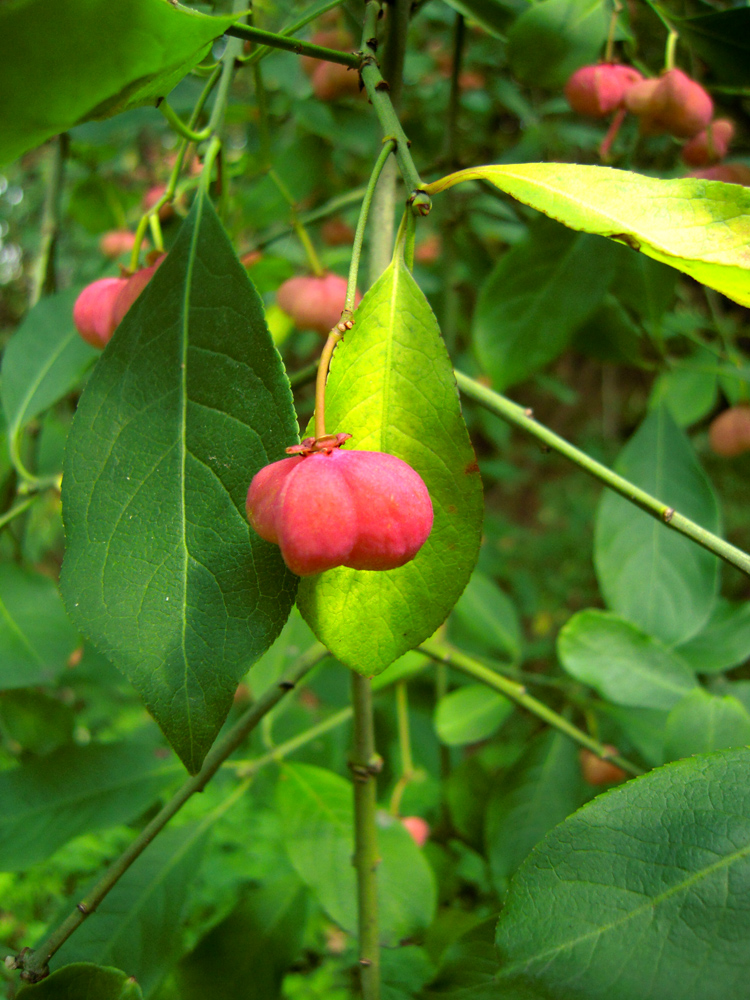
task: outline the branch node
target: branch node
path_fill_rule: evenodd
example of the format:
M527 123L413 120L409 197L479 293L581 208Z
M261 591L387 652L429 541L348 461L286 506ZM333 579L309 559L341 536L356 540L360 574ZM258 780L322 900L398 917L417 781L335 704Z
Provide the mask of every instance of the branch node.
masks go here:
M75 908L85 916L88 916L91 911L89 909L84 902L79 902Z
M675 512L674 508L670 507L665 509L662 516L664 521L668 524L671 522Z

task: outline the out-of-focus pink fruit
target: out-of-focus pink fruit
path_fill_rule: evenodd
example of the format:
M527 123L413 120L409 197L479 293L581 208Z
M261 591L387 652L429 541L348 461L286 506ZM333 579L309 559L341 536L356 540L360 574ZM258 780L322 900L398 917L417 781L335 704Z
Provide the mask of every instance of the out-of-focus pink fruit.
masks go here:
M166 185L158 185L149 189L145 194L142 200L142 207L144 212L148 211L159 201L166 191ZM163 222L169 220L174 214L174 208L171 202L167 202L160 208L158 213L159 219Z
M717 163L725 157L734 134L734 125L729 119L716 119L704 130L696 135L686 143L682 150L682 159L686 164L696 167L702 167Z
M247 494L247 516L253 528L264 540L278 544L287 567L299 576L309 576L341 565L360 570L385 570L397 568L413 559L430 534L434 517L430 497L422 478L406 462L386 453L339 449L350 435L342 434L308 439L294 449L300 453L262 468L253 478Z
M729 408L717 416L712 422L709 429L709 441L712 449L718 456L732 458L750 450L750 404L741 404Z
M663 74L659 79L642 114L642 131L652 134L665 132L679 138L691 138L708 126L713 114L713 103L709 95L700 84L694 81L679 69L672 69Z
M750 186L750 168L744 164L736 163L718 165L699 170L691 171L688 176L706 180L720 181L726 183L732 183Z
M467 69L460 73L458 82L460 89L467 91L478 90L484 89L486 85L486 79L484 75L477 70Z
M163 255L151 266L141 269L125 280L125 283L119 292L114 303L113 316L115 327L119 325L133 304L148 284L163 260L165 255Z
M579 754L582 774L585 781L592 786L599 786L618 782L627 778L626 772L611 761L602 759L590 750L582 749ZM607 743L606 748L610 753L617 754L619 749Z
M416 816L401 817L401 821L419 848L423 847L430 835L430 826L423 818Z
M335 246L350 245L353 243L355 232L349 224L339 217L335 217L325 221L321 228L321 235L324 242L329 246Z
M442 249L442 241L440 235L436 233L432 233L415 246L414 258L416 262L427 265L434 264L440 256Z
M345 96L359 97L360 91L359 74L354 70L339 63L320 62L312 75L311 80L313 92L319 100L330 102Z
M347 280L335 274L329 273L322 276L300 276L289 279L280 286L277 293L277 302L280 308L290 316L299 329L310 329L326 335L339 321L345 303ZM361 300L361 294L357 291L355 299L355 308Z
M339 51L351 51L354 47L354 41L351 35L343 28L337 27L315 32L310 40L312 44ZM308 77L312 77L316 69L325 63L321 60L308 56L301 56L300 62L301 67Z
M649 105L659 81L656 77L651 79L644 79L632 85L627 91L624 97L624 106L630 112L638 116L644 115Z
M102 254L111 259L115 259L124 254L131 252L135 242L135 234L129 230L115 230L104 233L101 237L99 243L99 248Z
M103 348L111 337L117 325L114 317L115 305L118 296L124 288L128 279L122 278L102 278L84 288L76 300L73 311L73 320L76 328L85 341L97 348Z
M593 117L605 117L623 104L626 93L636 84L643 79L640 73L631 67L618 64L605 63L594 65L584 66L571 75L565 87L565 95L573 110L581 114Z

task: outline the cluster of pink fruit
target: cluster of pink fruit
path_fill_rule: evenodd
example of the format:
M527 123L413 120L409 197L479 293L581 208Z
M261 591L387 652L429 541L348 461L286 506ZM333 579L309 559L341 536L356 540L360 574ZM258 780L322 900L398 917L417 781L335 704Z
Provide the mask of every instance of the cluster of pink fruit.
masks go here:
M124 317L149 282L166 255L162 255L151 265L126 276L99 279L83 289L76 301L73 312L73 318L76 328L85 341L97 348L103 348L108 342Z
M571 76L565 87L565 94L572 108L580 114L600 118L615 113L617 123L628 111L639 117L641 132L645 135L667 134L685 140L681 153L683 161L689 166L699 168L691 176L741 183L750 183L750 169L740 164L716 166L725 157L734 134L734 123L724 118L713 119L713 101L704 88L676 67L655 78L646 79L635 68L613 63L583 66Z

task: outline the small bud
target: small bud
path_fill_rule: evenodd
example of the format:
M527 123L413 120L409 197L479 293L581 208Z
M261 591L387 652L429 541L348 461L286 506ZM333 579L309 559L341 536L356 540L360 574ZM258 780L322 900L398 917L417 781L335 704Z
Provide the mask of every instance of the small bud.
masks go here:
M682 159L686 164L696 167L702 167L717 163L725 157L734 133L734 124L727 119L717 119L709 124L709 126L686 143L682 150Z

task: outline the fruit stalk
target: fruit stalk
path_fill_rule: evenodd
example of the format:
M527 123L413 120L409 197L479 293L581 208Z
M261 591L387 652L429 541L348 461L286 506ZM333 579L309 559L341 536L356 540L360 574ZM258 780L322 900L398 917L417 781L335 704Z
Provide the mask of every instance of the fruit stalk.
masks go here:
M359 961L361 972L361 984L363 1000L380 1000L380 966L377 887L377 868L379 861L376 821L376 785L377 759L375 753L371 687L369 679L352 671L352 698L354 729L353 750L350 764L354 786L355 848L353 862L356 870L358 894Z

